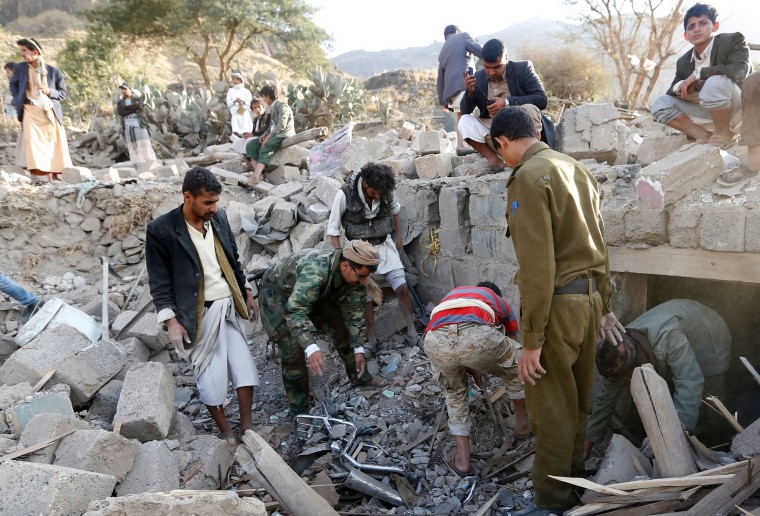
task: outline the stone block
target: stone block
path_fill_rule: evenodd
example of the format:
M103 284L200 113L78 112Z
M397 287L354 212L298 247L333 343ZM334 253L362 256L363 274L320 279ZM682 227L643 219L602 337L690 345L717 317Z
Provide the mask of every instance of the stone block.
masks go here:
M144 442L164 439L168 434L175 412L174 401L175 389L172 376L168 369L163 364L156 362L149 362L142 364L135 364L126 375L117 407L117 411L114 420L120 420L122 424L121 435Z
M52 378L52 382L70 385L72 403L74 407L81 407L91 399L97 391L119 373L127 362L126 354L119 344L110 340L104 340L88 346L77 353L55 364L56 371Z
M627 242L632 243L652 245L652 246L661 245L668 242L667 213L658 209L647 209L640 206L636 206L625 213L625 237Z
M273 195L269 195L256 202L252 205L257 216L267 213L271 206L284 201L285 200L281 198ZM245 227L245 224L242 226Z
M441 153L441 140L438 131L422 131L418 133L418 139L417 139L420 155L423 156L431 154L437 154Z
M117 375L115 379L123 380L125 377L129 369L136 363L143 363L148 361L151 355L152 350L146 346L141 340L135 337L131 337L129 338L120 340L119 343L125 351L127 359L127 363Z
M180 497L163 493L147 493L109 498L92 502L84 516L152 516L156 515L169 516L203 515L212 514L231 516L267 516L267 511L263 502L254 497L239 497L233 490L224 492L197 492L184 494Z
M138 173L136 168L130 167L120 167L116 169L121 179L127 179L137 177Z
M121 177L118 170L112 167L108 167L103 169L95 170L93 175L100 181L110 183L117 183L121 181Z
M74 418L75 416L72 405L67 393L64 391L53 393L46 392L38 395L33 398L28 398L8 407L4 410L5 414L5 420L12 434L16 436L21 436L28 423L35 416L39 414L58 414L68 418Z
M670 246L676 248L699 248L699 241L698 234L701 215L700 209L695 206L675 205L669 214L668 228L668 235Z
M394 174L397 180L414 178L417 173L416 168L415 159L412 153L409 153L402 157L397 155L380 161L380 163L384 164L390 167Z
M305 248L313 248L324 238L325 229L322 224L311 224L304 222L299 222L292 230L290 234L290 239L293 249L293 253Z
M404 121L398 131L398 137L403 140L411 140L414 135L415 127L413 123L408 121Z
M307 168L307 162L309 151L305 148L298 145L294 145L277 151L272 156L270 162L270 166L274 167L285 166L287 165L298 168Z
M452 267L453 276L455 285L458 286L475 285L482 280L480 263L474 260L469 260L465 258L461 263L456 266Z
M100 318L102 315L102 298L94 298L86 304L80 307L80 310L92 317ZM109 300L107 304L108 314L109 320L114 321L121 311L119 307L114 302ZM114 245L110 246L114 248Z
M745 251L747 252L760 253L760 233L757 229L760 225L760 209L754 208L747 211L745 227Z
M111 425L115 416L120 395L123 384L122 380L114 379L103 386L95 395L86 417L86 421L99 421Z
M150 170L156 177L161 178L172 178L176 177L180 174L176 165L172 164L172 165L163 166Z
M318 202L309 206L306 211L307 216L311 218L313 222L318 224L325 221L329 219L331 209L321 202Z
M642 206L654 209L660 209L673 204L691 192L708 186L716 180L725 167L718 148L707 145L696 145L678 151L642 169L636 182L636 190Z
M19 444L24 448L46 441L60 434L73 430L86 430L90 429L89 424L75 417L67 417L59 414L45 413L34 415L23 431L19 440ZM61 441L59 440L37 451L25 456L24 459L30 462L52 464L54 459L55 453Z
M244 213L251 215L255 215L255 210L252 205L243 203L236 201L230 201L227 207L224 211L227 217L232 233L237 234L242 228L242 217Z
M505 229L497 228L493 228L473 227L471 232L472 252L478 258L489 260L497 260L503 262L516 262L516 257L513 245L511 239L507 238Z
M428 188L415 188L407 184L403 184L398 187L396 192L397 198L401 206L401 219L405 218L410 225L436 225L440 222L439 207L439 201L437 193L433 190Z
M273 206L269 221L269 224L272 229L287 233L297 222L297 207L294 203L288 202L281 202Z
M608 245L621 246L626 243L625 230L625 214L629 207L632 201L624 201L620 202L613 198L608 198L603 200L601 208L601 212L604 223L604 233L605 239Z
M286 176L285 166L279 166L265 172L264 180L269 184L277 186L286 183L285 174Z
M638 462L647 472L651 477L652 473L652 466L650 461L631 443L624 436L614 433L603 459L594 482L602 485L606 485L614 483L621 483L631 481L640 474L635 466L634 461Z
M342 184L341 182L333 178L325 176L319 176L313 179L314 187L314 192L319 201L332 210L334 199L338 192L341 188Z
M222 486L228 470L232 466L234 449L225 441L211 435L199 435L190 439L182 448L192 453L192 459L188 468L195 468L202 463L201 470L183 485L183 489L210 490L217 490Z
M116 477L64 467L20 461L8 461L0 464L0 498L2 505L1 510L3 514L18 516L37 516L41 514L55 516L79 515L85 512L91 502L106 498L111 495L116 483Z
M439 204L440 220L441 226L454 228L469 224L470 220L469 195L467 190L463 188L442 188L439 195Z
M177 440L183 443L190 439L192 437L196 435L196 431L189 416L188 416L181 412L177 412L174 423L170 431L169 438Z
M450 155L446 154L436 154L434 155L422 156L415 159L415 165L418 177L421 179L432 179L442 177L448 177L453 171Z
M702 249L714 251L743 252L744 248L746 217L747 211L745 207L731 204L722 204L718 205L708 205L701 208L702 213L699 232L699 242ZM757 233L757 228L753 228L753 233Z
M101 430L79 430L62 439L55 454L54 464L112 476L121 481L132 468L139 445L137 441L125 437L121 435L100 429Z
M157 321L155 314L145 314L121 336L126 338L135 337L152 350L159 351L165 348L169 343L168 336L166 332ZM114 321L111 327L112 331L117 335L127 323L136 313L136 311L128 310L121 313Z
M12 385L6 384L0 384L0 407L7 407L18 402L23 400L27 397L32 395L32 388L28 381ZM5 419L0 416L0 420Z
M397 298L393 298L392 300L385 302L376 309L374 315L375 335L379 342L383 342L400 331L406 329L406 324Z
M65 361L91 344L90 339L77 330L65 324L61 324L52 328L45 329L35 338L11 355L0 368L0 384L5 383L11 385L23 382L36 383L51 369L55 369Z
M135 164L136 172L137 170L138 175L142 173L148 172L162 167L163 166L161 162L156 160L148 160Z
M63 169L60 177L63 182L71 184L77 184L83 182L89 178L94 177L90 169L86 167L76 166L62 168Z
M655 138L645 138L639 147L636 156L636 162L643 166L647 166L668 156L676 152L689 142L686 134L670 135L664 134Z
M471 230L471 226L462 226L454 228L444 227L439 227L438 233L440 244L440 251L444 256L455 257L460 257L472 253Z
M473 226L494 227L502 228L506 229L507 225L506 213L507 205L506 196L504 194L487 196L475 195L471 195L469 199L469 214L470 222Z
M174 456L163 441L151 441L140 445L135 456L133 466L116 488L116 492L118 496L148 492L167 492L179 488L179 468Z
M731 452L739 456L755 456L760 453L760 419L757 419L740 433L734 436L730 448Z
M294 182L289 182L276 186L271 192L271 194L286 200L290 200L291 196L299 193L303 191L303 183L292 181Z
M341 172L346 176L353 172L358 170L366 164L370 162L380 161L393 155L392 149L384 142L374 139L369 139L362 137L358 137L353 140L348 148L341 156Z

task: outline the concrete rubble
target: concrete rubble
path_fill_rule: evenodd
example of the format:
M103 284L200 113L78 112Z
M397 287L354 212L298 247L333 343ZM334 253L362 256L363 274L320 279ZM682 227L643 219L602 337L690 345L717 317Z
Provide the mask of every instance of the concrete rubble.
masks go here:
M221 202L236 238L241 263L249 276L299 249L331 246L325 229L335 196L350 173L375 160L388 164L397 176L404 245L414 264L409 274L426 304L435 303L454 286L493 280L513 307L519 310L519 294L512 280L518 267L511 240L506 237L506 185L510 170L493 174L479 155L455 156L454 133L423 128L407 120L395 128L355 137L332 175L309 176L309 144L291 146L273 155L267 194L240 187L242 165L228 144L207 148L204 155L138 164L110 163L66 169L63 184L32 187L11 167L0 167L0 257L47 301L82 311L84 324L100 331L103 286L101 257L106 257L112 267L106 299L109 338L94 338L67 324L47 325L26 339L20 306L0 296L0 456L16 453L53 439L52 444L0 463L0 513L113 515L170 514L266 514L265 505L278 502L234 461L234 448L221 439L195 389L192 368L178 357L152 310L139 311L149 295L144 267L145 223L181 204L180 184L185 172L197 162L209 167L225 184ZM377 355L368 361L368 370L390 381L382 391L351 387L338 360L330 355L329 373L311 384L319 415L324 396L330 396L340 419L374 431L360 440L374 446L355 450L352 459L363 465L403 468L405 475L379 474L384 486L401 495L404 505L399 508L341 486L349 469L330 449L331 440L318 431L300 440L288 413L277 360L272 360L260 327L250 327L253 353L263 378L254 402L254 428L294 469L340 512L422 515L476 512L497 494L490 514L504 514L524 507L533 499L529 473L535 441L512 442L514 419L499 379L489 379L486 392L471 391L473 463L479 480L462 479L443 462L454 446L446 429L444 400L422 349L403 345L403 324L393 292L385 288L386 302L376 312L376 332L381 342ZM566 111L558 129L559 149L585 162L600 183L607 242L618 248L663 248L760 254L760 180L751 177L735 195L714 194L711 187L726 163L726 154L708 146L694 145L645 116L624 122L612 104L590 104ZM618 435L588 463L600 484L630 481L644 473L652 478L651 456ZM734 438L730 460L760 453L755 424ZM230 388L226 411L237 425L236 395ZM332 437L339 440L349 426L338 424ZM25 203L3 201L22 197Z

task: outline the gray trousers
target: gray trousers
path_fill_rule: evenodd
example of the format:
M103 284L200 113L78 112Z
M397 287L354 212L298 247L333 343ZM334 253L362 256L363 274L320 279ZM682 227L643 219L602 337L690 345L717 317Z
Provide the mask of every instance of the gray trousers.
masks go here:
M695 118L711 120L709 111L731 107L733 116L741 111L741 89L726 76L713 76L705 80L700 91L693 94L686 100L670 95L663 95L656 98L652 105L652 113L655 120L660 123L666 124L682 114Z

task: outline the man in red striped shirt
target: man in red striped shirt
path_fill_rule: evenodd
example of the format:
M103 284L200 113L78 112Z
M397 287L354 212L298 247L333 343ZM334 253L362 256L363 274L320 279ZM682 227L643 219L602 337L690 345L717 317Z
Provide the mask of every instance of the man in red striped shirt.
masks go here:
M530 434L530 426L525 403L523 387L517 376L517 364L521 346L511 338L517 335L518 329L517 319L496 285L490 282L481 282L475 287L467 286L454 288L433 311L424 339L424 349L431 362L436 380L444 390L449 420L449 431L455 438L457 449L452 468L462 476L471 474L469 437L471 424L468 401L468 374L472 375L476 383L480 387L480 373L486 373L500 377L504 381L510 398L514 403L517 422L514 431L515 437L522 438Z

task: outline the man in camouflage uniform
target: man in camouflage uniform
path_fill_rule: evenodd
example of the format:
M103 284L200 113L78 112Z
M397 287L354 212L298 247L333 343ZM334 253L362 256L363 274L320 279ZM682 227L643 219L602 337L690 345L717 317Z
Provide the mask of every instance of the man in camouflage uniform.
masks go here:
M270 339L276 343L281 353L283 382L293 415L307 413L309 408L309 384L307 362L313 373L321 377L326 369L326 361L315 334L318 330L332 336L334 345L345 365L348 376L354 384L380 386L384 384L382 378L374 377L367 371L363 347L364 307L367 292L365 285L380 261L377 249L366 241L351 241L341 250L306 249L293 254L270 267L262 276L260 294L262 323Z

